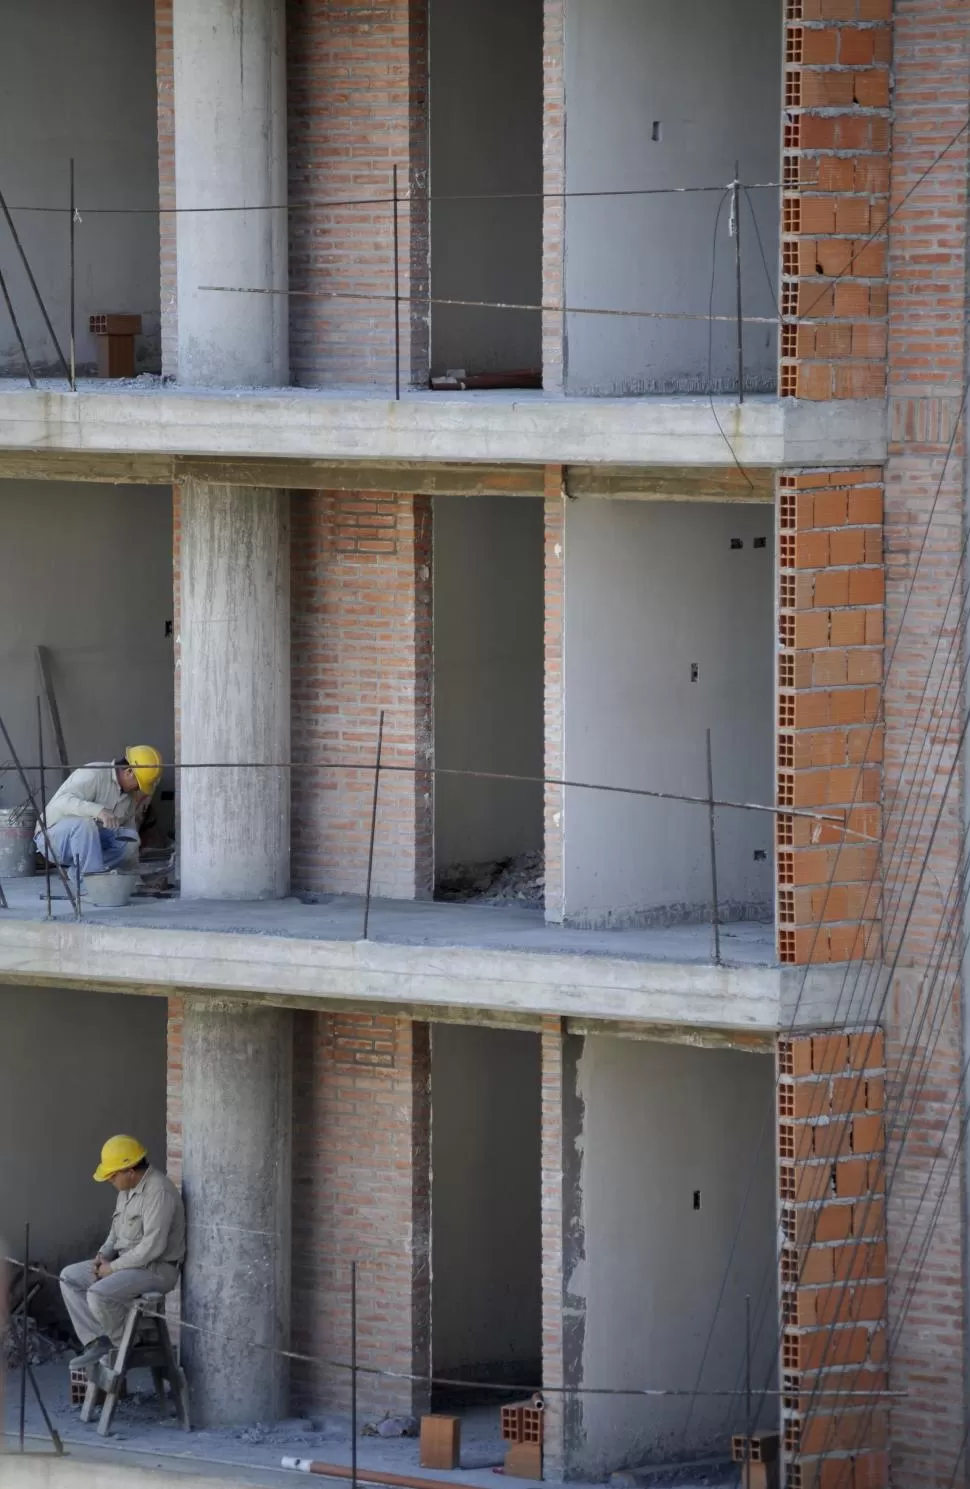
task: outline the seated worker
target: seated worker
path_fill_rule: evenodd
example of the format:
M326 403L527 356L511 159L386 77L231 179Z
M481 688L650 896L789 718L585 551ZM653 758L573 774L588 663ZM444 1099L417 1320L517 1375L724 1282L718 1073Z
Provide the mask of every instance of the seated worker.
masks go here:
M119 867L135 872L139 858L139 831L151 801L152 794L162 774L162 757L151 745L131 746L122 758L111 763L94 763L75 770L53 795L44 814L53 860L71 869L78 859L82 874L102 872ZM38 824L34 840L40 855L48 856L43 826Z
M129 1304L147 1292L167 1293L175 1287L185 1254L185 1222L180 1191L167 1176L149 1165L145 1148L133 1137L118 1135L105 1142L94 1180L111 1183L118 1195L111 1227L104 1245L94 1259L66 1266L59 1276L63 1300L84 1350L70 1364L79 1369L96 1363L120 1344Z

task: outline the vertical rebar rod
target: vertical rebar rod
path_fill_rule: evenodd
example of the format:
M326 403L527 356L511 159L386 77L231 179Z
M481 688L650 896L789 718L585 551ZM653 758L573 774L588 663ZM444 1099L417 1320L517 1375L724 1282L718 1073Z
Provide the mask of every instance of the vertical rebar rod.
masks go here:
M30 1223L25 1223L22 1281L23 1296L22 1303L21 1360L19 1417L19 1445L21 1454L25 1449L27 1363L27 1326L29 1286Z
M357 1276L357 1261L352 1261L351 1266L351 1438L351 1479L352 1489L357 1489Z
M0 190L0 209L4 216L27 277L64 372L68 374L68 366L42 296L38 286L12 216L3 193Z
M70 313L70 360L69 377L71 390L76 392L76 263L75 224L76 212L75 189L75 162L73 156L70 160L70 198L69 229L70 283L69 289Z
M3 274L0 271L0 290L7 309L24 363L28 379L32 388L36 388L37 384L30 358Z
M43 720L40 695L37 699L38 758L39 766L39 791L41 810L41 820L46 827L46 787L43 734ZM51 886L51 866L49 856L45 852L45 889L46 919L52 919Z
M381 766L385 712L382 708L380 712L372 805L366 886L363 931L363 939L368 939L368 933L372 886L379 785Z
M739 162L735 161L735 177L733 185L733 217L735 244L737 328L737 353L739 404L744 402L743 318L742 299L740 206Z
M400 402L401 392L400 345L400 278L399 233L398 174L398 167L395 162L392 173L393 191L393 234L394 264L395 364L395 399Z
M37 796L31 788L30 783L2 717L0 715L0 734L13 763L30 805L42 826L42 832L48 857L54 853L43 816L39 811ZM52 860L73 908L74 900L73 891L63 865L56 860Z
M752 1409L752 1370L751 1347L751 1321L750 1294L745 1294L745 1365L746 1379L745 1383L746 1411L745 1485L743 1489L751 1489L752 1436L753 1432Z
M708 789L712 900L712 925L714 941L714 961L716 966L721 964L716 850L715 815L712 756L711 733L709 728L706 733L706 742Z
M80 921L82 916L81 895L81 882L82 878L81 873L80 856L76 854L74 859L75 881L75 893L76 897L75 914L75 919Z

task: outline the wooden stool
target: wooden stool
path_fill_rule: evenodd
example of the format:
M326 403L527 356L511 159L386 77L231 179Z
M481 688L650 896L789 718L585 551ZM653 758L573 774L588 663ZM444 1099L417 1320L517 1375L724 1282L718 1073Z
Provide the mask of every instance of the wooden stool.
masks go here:
M170 1401L174 1403L175 1413L183 1430L190 1431L187 1381L176 1359L164 1315L164 1295L146 1294L133 1302L129 1309L121 1341L111 1364L100 1363L92 1368L80 1417L83 1422L91 1421L102 1393L104 1400L98 1423L98 1434L107 1437L119 1398L124 1388L127 1372L136 1368L149 1368L163 1413L168 1411ZM169 1395L165 1388L166 1379L169 1385Z

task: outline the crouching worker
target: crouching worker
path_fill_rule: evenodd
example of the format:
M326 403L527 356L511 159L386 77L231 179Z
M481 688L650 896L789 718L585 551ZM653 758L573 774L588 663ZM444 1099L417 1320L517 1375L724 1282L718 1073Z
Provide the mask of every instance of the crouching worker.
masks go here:
M185 1253L185 1222L181 1193L167 1176L149 1165L145 1148L130 1136L116 1136L106 1141L94 1179L98 1182L109 1182L118 1193L111 1229L96 1258L67 1266L60 1275L61 1292L75 1331L84 1349L70 1364L79 1369L96 1363L120 1344L130 1302L149 1292L166 1293L175 1288Z
M139 863L140 831L162 772L162 757L153 746L141 745L130 747L123 757L113 762L89 764L73 772L52 797L45 812L46 834L39 823L34 838L38 852L47 859L49 842L51 861L71 869L78 861L82 874L97 873L118 868L135 873Z

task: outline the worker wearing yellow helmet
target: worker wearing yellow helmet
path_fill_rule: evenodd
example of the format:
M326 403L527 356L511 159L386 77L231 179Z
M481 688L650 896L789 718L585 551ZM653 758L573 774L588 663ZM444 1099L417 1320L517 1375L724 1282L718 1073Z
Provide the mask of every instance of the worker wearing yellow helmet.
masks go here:
M124 755L110 762L95 762L75 770L54 794L46 808L44 824L38 823L34 841L41 856L72 870L78 864L83 875L115 870L137 871L141 828L163 769L162 755L152 745L129 746Z
M150 1165L145 1147L132 1136L118 1135L105 1142L94 1180L110 1183L118 1195L109 1233L96 1258L66 1266L60 1275L61 1295L83 1349L71 1363L74 1368L92 1367L120 1343L130 1302L147 1293L167 1293L175 1287L185 1254L185 1219L181 1195L168 1176Z

